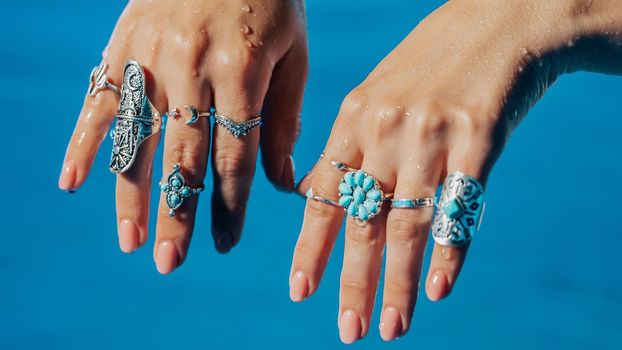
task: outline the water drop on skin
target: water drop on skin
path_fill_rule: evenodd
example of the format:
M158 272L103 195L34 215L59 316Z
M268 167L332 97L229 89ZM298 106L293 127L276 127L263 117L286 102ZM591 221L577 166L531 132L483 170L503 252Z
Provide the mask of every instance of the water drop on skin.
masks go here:
M246 40L245 43L246 47L250 48L254 48L256 46L253 43L248 40Z
M349 139L346 137L340 145L339 147L339 151L343 151L347 150L351 143Z
M199 73L198 74L198 70L194 69L192 72L193 77L198 77Z
M528 54L528 50L526 48L522 47L520 47L519 50L521 53L521 54L526 55Z
M251 32L251 30L249 26L245 24L240 28L240 31L244 34L250 34Z
M242 7L242 11L246 13L250 13L252 10L250 6L249 5L245 5Z

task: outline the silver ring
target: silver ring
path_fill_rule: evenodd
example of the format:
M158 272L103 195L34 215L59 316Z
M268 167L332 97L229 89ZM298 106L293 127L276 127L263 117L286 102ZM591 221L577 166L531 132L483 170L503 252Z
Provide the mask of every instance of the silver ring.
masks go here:
M185 199L194 195L197 195L204 190L204 186L191 187L185 185L185 180L180 171L180 164L175 164L172 171L168 176L167 181L159 183L160 189L166 196L166 202L169 209L169 216L175 216L176 212L183 204Z
M312 188L308 188L310 189L306 192L305 196L309 199L325 203L331 205L339 207L341 207L338 202L328 199L318 196L314 195Z
M436 199L435 197L424 197L426 198L403 199L391 199L391 208L410 209L414 209L428 207L434 207Z
M476 179L461 172L454 172L448 175L444 183L440 199L432 227L432 234L435 241L439 244L446 246L462 246L469 243L474 233L479 230L485 207L483 192L483 187Z
M244 136L251 132L254 129L258 127L262 124L262 120L261 116L258 116L246 121L239 123L235 122L230 118L217 112L214 112L213 115L215 123L225 128L232 135L237 138Z
M194 125L198 121L200 117L207 117L211 116L211 112L199 112L197 108L191 105L185 105L184 108L188 110L191 114L190 118L184 123L187 125ZM166 114L168 118L177 119L181 115L179 108L171 108Z
M109 89L119 94L120 92L119 88L108 80L106 73L109 67L108 64L102 62L99 66L94 67L90 75L89 80L89 84L87 94L92 97L97 96L98 92L107 89Z
M123 82L121 88L121 95L114 128L111 133L113 140L113 145L111 159L109 167L113 173L122 173L129 169L135 160L139 147L146 139L160 131L162 122L160 114L147 97L146 88L146 77L143 69L138 62L129 59L125 65Z

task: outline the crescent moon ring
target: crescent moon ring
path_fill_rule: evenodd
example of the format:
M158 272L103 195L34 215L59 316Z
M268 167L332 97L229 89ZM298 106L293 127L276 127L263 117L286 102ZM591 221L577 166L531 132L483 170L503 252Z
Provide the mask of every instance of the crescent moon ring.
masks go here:
M185 108L191 113L191 117L184 123L187 125L193 125L198 121L201 116L210 116L210 112L206 112L200 113L197 109L197 108L191 105L186 105Z

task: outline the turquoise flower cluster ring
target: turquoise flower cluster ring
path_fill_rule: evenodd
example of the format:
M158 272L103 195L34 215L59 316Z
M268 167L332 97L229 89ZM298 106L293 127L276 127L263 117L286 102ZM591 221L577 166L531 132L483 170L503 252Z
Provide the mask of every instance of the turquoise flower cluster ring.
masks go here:
M362 221L367 221L371 219L379 213L381 209L381 204L384 199L384 195L376 179L362 170L350 171L345 173L339 185L339 199L338 204L344 208L349 216Z
M169 216L175 216L176 212L183 204L186 198L199 194L204 188L203 186L193 187L188 186L185 184L185 180L180 171L180 164L175 164L172 171L169 175L166 182L160 182L160 189L165 195L166 202L169 209Z

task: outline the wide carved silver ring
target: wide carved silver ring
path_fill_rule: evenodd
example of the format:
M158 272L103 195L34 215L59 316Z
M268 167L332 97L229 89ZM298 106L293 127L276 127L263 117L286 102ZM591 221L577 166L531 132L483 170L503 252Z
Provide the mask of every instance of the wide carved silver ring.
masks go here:
M109 81L106 73L109 67L108 64L102 62L99 66L94 67L90 75L89 80L89 84L87 94L92 97L96 96L101 90L109 89L113 91L118 94L120 93L119 88L114 84Z
M258 127L262 124L262 116L257 116L249 120L239 123L235 122L230 118L217 112L213 112L214 122L223 127L231 134L236 138L243 136L245 136L249 133L254 129Z
M134 162L140 146L147 138L158 133L161 129L162 119L160 114L147 97L146 86L146 77L143 69L138 62L129 59L125 65L123 82L121 88L121 95L114 128L111 133L113 140L112 154L109 169L116 174L126 172Z
M483 192L483 187L476 179L461 172L453 172L448 175L443 185L441 196L437 207L436 214L432 227L432 234L435 241L439 244L445 246L462 246L469 243L474 233L479 230L485 207Z

